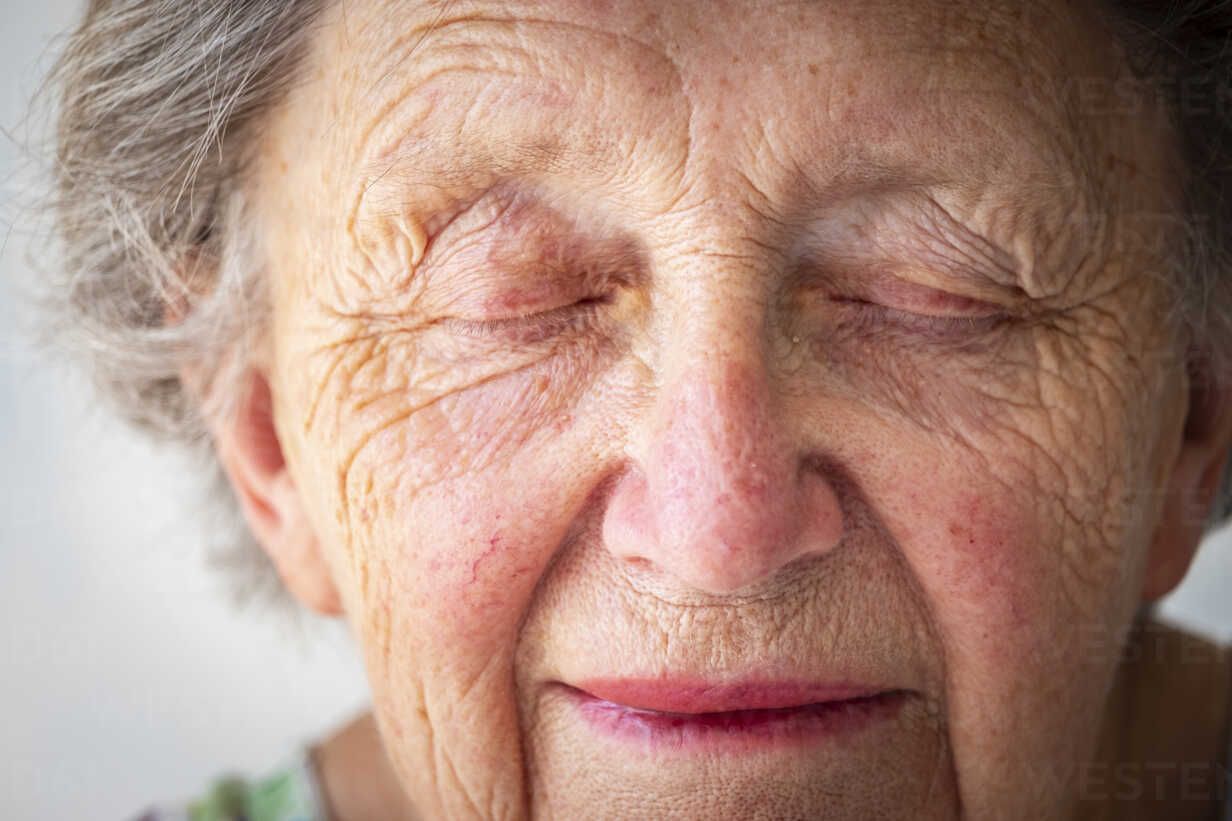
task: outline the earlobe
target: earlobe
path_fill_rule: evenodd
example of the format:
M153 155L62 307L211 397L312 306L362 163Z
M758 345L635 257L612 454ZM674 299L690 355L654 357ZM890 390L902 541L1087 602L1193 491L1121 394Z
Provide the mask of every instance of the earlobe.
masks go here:
M1144 574L1141 596L1143 602L1154 601L1172 591L1183 579L1205 533L1205 525L1228 464L1229 450L1232 446L1232 394L1225 380L1212 379L1207 373L1191 371L1188 383L1188 407L1181 442L1165 493L1160 516Z
M302 498L289 473L275 425L270 387L266 375L251 369L235 411L225 419L210 419L210 427L221 463L233 487L250 528L277 568L285 584L302 603L323 615L338 615L342 611L340 597L304 507Z

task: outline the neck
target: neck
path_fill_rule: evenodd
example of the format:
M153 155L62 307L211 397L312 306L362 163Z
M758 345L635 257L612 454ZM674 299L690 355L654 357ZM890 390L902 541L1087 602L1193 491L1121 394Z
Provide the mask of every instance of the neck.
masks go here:
M407 798L387 757L372 713L364 713L337 731L314 749L318 781L326 804L326 818L330 821L418 821L418 816Z
M1232 691L1232 659L1224 647L1158 622L1146 621L1136 626L1128 641L1107 706L1097 754L1088 782L1081 786L1082 798L1076 818L1085 821L1156 821L1208 821L1227 800L1227 786L1223 780L1228 768L1229 695Z

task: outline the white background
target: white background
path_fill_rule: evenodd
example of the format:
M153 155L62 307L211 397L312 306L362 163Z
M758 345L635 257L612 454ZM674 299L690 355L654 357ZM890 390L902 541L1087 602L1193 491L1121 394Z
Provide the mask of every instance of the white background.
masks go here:
M226 579L204 568L207 523L191 507L190 465L120 427L94 406L81 380L39 358L19 329L30 317L12 285L47 260L33 260L26 206L30 165L21 147L37 140L25 108L80 4L66 0L0 1L0 124L6 131L0 146L0 819L126 819L151 801L190 796L221 771L260 772L363 706L366 694L357 656L339 624L313 621L298 629L266 612L238 610L228 602ZM1232 640L1232 605L1226 592L1232 576L1232 553L1226 533L1209 541L1182 588L1165 606L1165 613L1224 641Z

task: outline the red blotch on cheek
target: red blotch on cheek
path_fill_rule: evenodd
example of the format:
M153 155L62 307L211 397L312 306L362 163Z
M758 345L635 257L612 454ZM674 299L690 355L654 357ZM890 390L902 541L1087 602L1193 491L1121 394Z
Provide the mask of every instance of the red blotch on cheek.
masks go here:
M984 627L983 635L1004 638L1007 630L1019 634L1028 629L1035 609L1032 600L1043 577L1038 541L1034 536L1035 529L1009 499L974 494L956 497L954 507L961 515L949 518L945 538L939 541L934 567L955 603L973 616L978 615Z
M982 492L970 490L970 481L936 475L925 490L918 485L903 489L901 513L888 524L942 629L964 641L987 642L989 652L1012 652L1015 645L1033 632L1048 594L1050 557L1046 555L1046 539L1040 539L1038 524L1031 516L1036 506L1028 499L997 491Z
M431 512L408 518L437 525L417 529L405 543L403 563L411 570L407 583L414 587L415 611L432 624L440 636L484 646L508 641L508 632L515 629L533 591L540 568L537 562L543 534L532 526L532 516L527 521L487 508L469 495L467 499L434 499L438 503Z

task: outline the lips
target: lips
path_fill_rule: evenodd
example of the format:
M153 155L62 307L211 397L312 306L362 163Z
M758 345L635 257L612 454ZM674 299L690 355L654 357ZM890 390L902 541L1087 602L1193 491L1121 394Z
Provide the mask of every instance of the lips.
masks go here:
M788 708L820 703L850 700L876 695L880 690L856 685L782 681L750 681L716 684L695 681L655 679L591 679L579 683L576 688L598 699L636 709L669 713L694 714Z
M748 681L722 684L664 679L592 679L565 688L584 720L594 728L617 737L661 747L763 746L847 735L896 714L907 695L905 691L838 683Z

